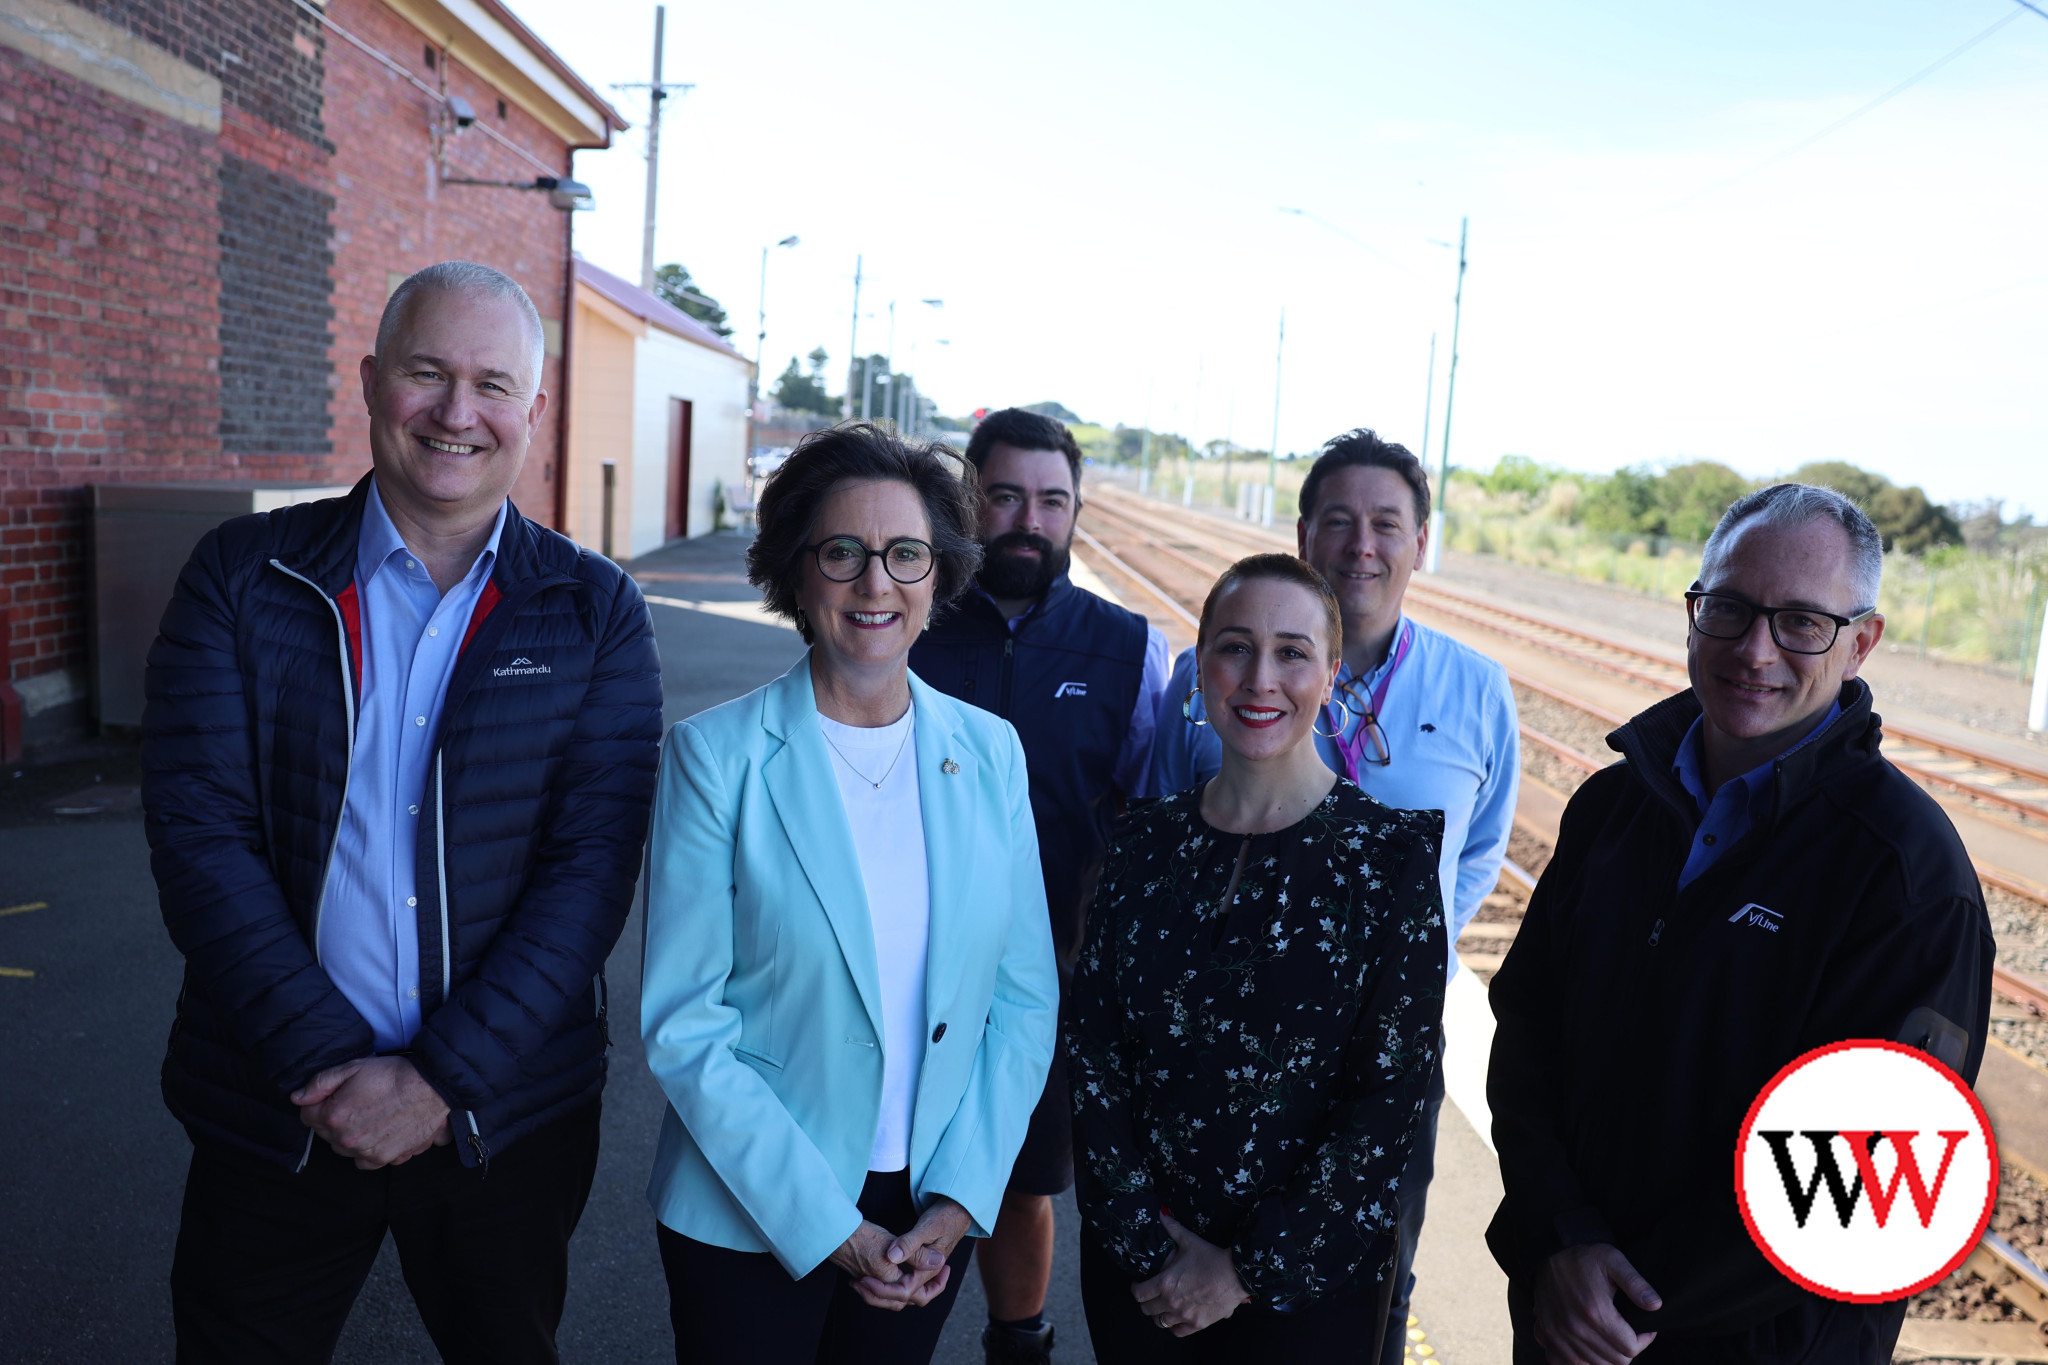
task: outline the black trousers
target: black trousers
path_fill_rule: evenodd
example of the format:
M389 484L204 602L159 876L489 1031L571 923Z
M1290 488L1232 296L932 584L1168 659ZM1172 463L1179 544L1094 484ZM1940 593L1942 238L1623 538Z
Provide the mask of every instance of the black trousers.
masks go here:
M494 1154L486 1170L463 1167L453 1146L433 1148L399 1166L363 1172L316 1138L305 1169L297 1173L211 1142L197 1145L191 1161L171 1277L179 1365L321 1365L330 1360L344 1324L388 1232L394 1237L406 1281L428 1333L449 1365L555 1365L555 1334L567 1295L567 1246L592 1186L598 1150L600 1105L594 1102Z
M1411 1297L1416 1281L1412 1268L1425 1217L1427 1193L1434 1174L1434 1151L1437 1139L1439 1114L1445 1098L1444 1080L1440 1058L1430 1083L1422 1124L1401 1177L1398 1195L1398 1242L1387 1328L1381 1358L1388 1365L1398 1365L1403 1357Z
M698 1242L657 1223L657 1235L671 1299L670 1311L679 1365L921 1365L928 1364L960 1288L974 1244L964 1237L949 1258L950 1276L946 1289L928 1305L893 1311L875 1308L859 1297L846 1275L828 1261L796 1280L770 1254L742 1252ZM907 1232L918 1218L906 1171L869 1174L857 1205L865 1218L895 1233Z
M1177 1337L1145 1316L1132 1294L1130 1277L1083 1231L1080 1264L1082 1296L1095 1358L1102 1365L1154 1365L1244 1365L1248 1362L1351 1362L1355 1365L1374 1365L1389 1295L1384 1290L1331 1299L1284 1314L1247 1303L1228 1317L1186 1337ZM1400 1365L1398 1350L1390 1365Z

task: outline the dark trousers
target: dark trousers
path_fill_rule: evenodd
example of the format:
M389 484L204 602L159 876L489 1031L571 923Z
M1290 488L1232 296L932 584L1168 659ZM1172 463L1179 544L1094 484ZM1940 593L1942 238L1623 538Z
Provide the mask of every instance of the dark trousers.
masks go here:
M1398 1241L1387 1327L1381 1358L1388 1365L1397 1365L1402 1360L1411 1298L1416 1281L1412 1268L1424 1221L1428 1189L1434 1175L1434 1156L1440 1111L1446 1097L1440 1058L1430 1083L1422 1124L1401 1177L1398 1195Z
M1387 1307L1387 1294L1369 1292L1326 1300L1284 1314L1246 1303L1228 1317L1186 1337L1176 1337L1144 1315L1134 1297L1130 1277L1083 1231L1080 1266L1083 1303L1096 1360L1103 1365L1124 1365L1128 1362L1165 1365L1243 1365L1247 1362L1288 1361L1374 1365L1374 1353Z
M463 1167L453 1146L434 1148L398 1166L363 1172L316 1138L304 1170L296 1173L212 1142L197 1145L191 1161L171 1277L179 1365L321 1365L330 1360L342 1328L389 1231L425 1328L449 1365L555 1365L555 1339L567 1290L567 1247L593 1182L599 1143L600 1105L595 1102L519 1140L491 1159L487 1170Z
M928 1365L965 1274L974 1242L964 1237L950 1257L950 1278L946 1289L928 1305L892 1311L875 1308L859 1297L846 1275L828 1261L795 1280L771 1254L742 1252L698 1242L657 1223L657 1235L671 1299L670 1311L679 1365L815 1365ZM907 1172L869 1173L857 1206L865 1218L895 1233L907 1232L917 1219Z

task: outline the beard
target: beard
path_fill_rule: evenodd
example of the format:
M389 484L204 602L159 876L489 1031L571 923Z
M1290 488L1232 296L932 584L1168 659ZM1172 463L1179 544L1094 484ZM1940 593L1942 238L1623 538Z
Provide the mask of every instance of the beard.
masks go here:
M979 576L979 584L991 597L1000 600L1037 599L1047 591L1056 578L1067 571L1070 561L1070 545L1056 547L1046 538L1029 532L1013 531L999 536L987 543ZM1028 547L1038 551L1035 557L1020 556L1016 551Z

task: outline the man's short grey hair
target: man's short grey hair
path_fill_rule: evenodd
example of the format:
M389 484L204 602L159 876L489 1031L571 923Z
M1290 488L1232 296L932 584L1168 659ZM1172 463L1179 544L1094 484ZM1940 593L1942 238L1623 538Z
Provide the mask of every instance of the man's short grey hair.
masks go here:
M423 292L476 292L513 301L525 316L532 342L534 382L539 384L545 357L545 335L540 314L528 293L514 279L491 267L471 261L447 261L426 267L403 280L388 298L378 325L375 353L381 363L388 355L413 301Z
M1883 539L1869 518L1852 500L1832 488L1798 483L1781 483L1744 495L1727 509L1707 541L1701 560L1701 582L1708 582L1734 534L1746 523L1759 519L1773 525L1791 527L1822 520L1832 521L1842 529L1850 543L1852 588L1855 598L1848 614L1857 614L1877 606L1883 563Z

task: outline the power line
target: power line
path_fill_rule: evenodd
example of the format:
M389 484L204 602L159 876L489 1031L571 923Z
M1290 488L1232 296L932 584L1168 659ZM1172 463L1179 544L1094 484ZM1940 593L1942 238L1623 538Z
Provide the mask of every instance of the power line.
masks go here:
M1806 149L1885 104L1922 80L1938 71L2022 16L2023 9L2015 9L1932 63L1863 105L1804 139L1728 178L1640 216L1650 217L1696 202L1732 186ZM2048 12L2029 0L2014 0L2017 4L2048 19Z

